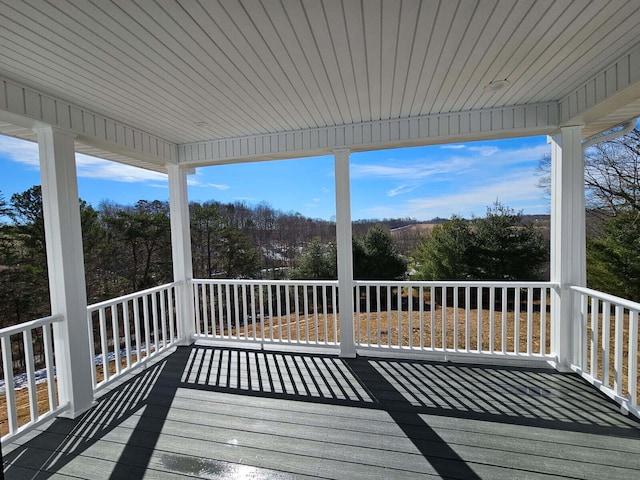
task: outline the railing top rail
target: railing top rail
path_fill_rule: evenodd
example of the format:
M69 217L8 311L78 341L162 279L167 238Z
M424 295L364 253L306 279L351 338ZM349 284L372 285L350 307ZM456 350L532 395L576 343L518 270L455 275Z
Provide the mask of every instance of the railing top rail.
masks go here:
M107 307L115 305L135 298L153 293L176 286L180 283L178 282L172 282L140 291L129 294L112 299L107 300L87 306L87 311L93 311L98 309Z
M552 282L533 281L529 282L523 281L437 281L420 281L406 280L388 281L354 280L354 285L387 286L399 286L397 285L412 286L457 287L515 287L526 288L530 287L537 288L557 288L559 284Z
M57 314L30 321L7 327L0 329L0 337L10 336L28 330L40 327L41 326L61 321L65 318L62 314Z
M213 284L261 285L298 285L321 286L338 286L338 280L275 280L241 279L193 279L192 283Z
M640 312L640 303L635 302L619 297L595 290L589 288L576 286L569 286L570 289L575 292L580 293L594 297L606 302L613 303L627 309L634 311Z
M523 281L423 281L401 280L392 281L386 280L353 280L353 285L389 286L408 285L440 286L455 287L455 286L486 287L516 287L525 288L529 287L538 288L557 288L559 285L553 282L533 281L529 282ZM247 279L192 279L193 283L209 284L270 285L278 284L283 285L338 285L338 280L269 280Z

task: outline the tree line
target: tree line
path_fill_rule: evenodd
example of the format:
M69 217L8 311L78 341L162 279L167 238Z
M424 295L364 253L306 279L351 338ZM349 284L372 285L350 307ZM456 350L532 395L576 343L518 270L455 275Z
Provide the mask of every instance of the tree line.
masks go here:
M325 247L335 245L335 222L308 218L298 213L275 210L264 202L254 206L241 202L225 204L211 201L190 203L193 268L195 278L290 278L305 271L305 253L314 242ZM96 208L80 200L80 210L88 303L94 303L172 281L172 270L169 207L168 202L142 200L130 206L104 201ZM42 195L40 186L33 186L24 192L15 194L7 201L0 192L0 326L8 326L50 314ZM358 258L374 266L369 257L377 254L363 241ZM404 274L406 263L398 253L396 270ZM323 276L335 277L335 266Z
M543 278L548 268L549 244L538 226L507 206L496 203L488 208L484 217L440 219L430 235L399 228L417 222L412 219L390 219L353 222L353 246L354 278L359 279L405 279L408 271L420 280L537 280ZM195 278L335 279L336 274L335 222L308 218L298 213L277 211L264 202L253 206L240 202L226 204L212 201L190 203L193 268ZM585 177L589 224L587 244L588 283L591 287L634 300L640 300L640 133L637 129L622 137L587 149ZM167 202L142 200L132 206L103 201L97 208L80 201L88 302L93 303L172 281L169 207ZM49 307L42 194L39 185L5 199L0 192L0 325L5 326L48 315ZM540 160L541 187L549 189L549 157Z

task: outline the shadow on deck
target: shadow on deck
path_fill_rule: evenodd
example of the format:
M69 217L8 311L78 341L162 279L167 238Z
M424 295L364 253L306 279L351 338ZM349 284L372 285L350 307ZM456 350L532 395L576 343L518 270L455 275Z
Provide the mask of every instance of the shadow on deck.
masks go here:
M193 346L180 348L104 393L92 410L77 420L59 418L15 444L5 446L5 478L169 479L189 477L213 479L394 478L520 479L525 478L640 478L640 423L619 413L618 407L574 375L550 370L373 358L344 359L321 355Z

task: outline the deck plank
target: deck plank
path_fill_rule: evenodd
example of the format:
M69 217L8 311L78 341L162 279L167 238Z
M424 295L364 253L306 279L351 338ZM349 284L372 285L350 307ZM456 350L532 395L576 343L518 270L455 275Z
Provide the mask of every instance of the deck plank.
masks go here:
M128 478L271 478L280 480L321 478L342 479L412 478L503 479L521 478L542 479L558 478L619 479L640 478L640 423L620 414L616 406L576 376L550 370L366 358L342 359L332 356L195 346L182 348L104 390L95 408L77 420L55 419L5 449L5 478Z

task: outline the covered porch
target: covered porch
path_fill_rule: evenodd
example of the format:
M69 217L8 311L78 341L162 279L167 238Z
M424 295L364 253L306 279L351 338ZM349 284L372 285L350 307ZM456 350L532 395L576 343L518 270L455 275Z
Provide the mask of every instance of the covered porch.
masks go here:
M144 371L127 375L103 391L90 411L76 419L59 418L45 424L5 448L5 478L96 478L131 479L196 477L209 479L378 478L540 479L544 478L627 479L639 476L640 433L638 420L621 415L615 405L576 376L551 369L364 357L349 359L324 354L206 346L181 347L149 363Z
M585 245L584 148L605 132L632 127L640 112L640 5L636 0L603 2L470 2L371 1L277 2L82 2L61 7L45 2L1 2L0 132L39 143L52 316L0 330L7 425L2 440L7 478L169 478L187 475L206 478L405 478L428 475L447 478L634 478L638 469L638 304L586 288ZM548 134L551 147L551 261L549 282L360 282L353 279L349 159L351 152ZM334 155L338 280L322 282L193 279L187 177L202 166L316 156ZM89 306L86 299L75 157L76 151L168 174L174 282ZM21 342L25 371L15 371L11 344ZM37 364L45 364L43 383L37 378Z

